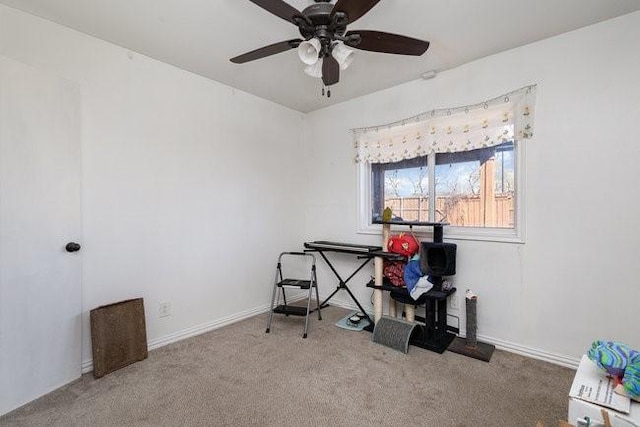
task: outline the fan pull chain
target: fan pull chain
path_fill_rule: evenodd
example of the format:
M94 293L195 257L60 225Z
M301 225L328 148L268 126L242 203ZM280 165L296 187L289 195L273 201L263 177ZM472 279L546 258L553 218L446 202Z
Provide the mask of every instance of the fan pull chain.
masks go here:
M325 93L326 93L327 98L330 98L331 96L331 92L330 88L327 87L325 92L325 88L323 85L322 92L322 96L325 96Z

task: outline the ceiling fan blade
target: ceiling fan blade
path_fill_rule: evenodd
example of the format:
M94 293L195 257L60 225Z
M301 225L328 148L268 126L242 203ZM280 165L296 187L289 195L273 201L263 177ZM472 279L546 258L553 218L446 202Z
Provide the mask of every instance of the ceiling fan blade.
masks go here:
M328 55L324 57L322 67L322 79L325 86L330 86L339 82L340 67L338 62L332 55Z
M230 59L232 63L240 64L259 59L286 51L292 49L297 48L302 41L301 39L291 39L293 40L284 41L260 48Z
M345 42L348 46L359 49L368 51L406 55L420 56L429 48L429 42L416 39L405 36L385 32L362 30L348 31L345 36L346 37L353 35L360 35L360 43Z
M295 8L291 6L283 0L249 0L253 3L261 7L271 13L287 21L294 23L293 16L300 15L302 14Z
M365 14L377 4L381 0L338 0L334 7L332 11L331 18L337 12L341 12L345 13L348 17L348 23L352 23L361 17Z

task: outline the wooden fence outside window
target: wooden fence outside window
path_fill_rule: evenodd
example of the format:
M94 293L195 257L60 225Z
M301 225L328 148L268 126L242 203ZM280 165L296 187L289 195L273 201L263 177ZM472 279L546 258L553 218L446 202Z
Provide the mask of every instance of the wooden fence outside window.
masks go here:
M495 194L493 200L489 200L485 204L479 195L465 195L441 196L436 199L436 221L447 222L454 226L505 228L514 228L515 199L513 194ZM386 197L385 202L385 207L390 207L394 215L408 221L429 221L429 199L422 197Z

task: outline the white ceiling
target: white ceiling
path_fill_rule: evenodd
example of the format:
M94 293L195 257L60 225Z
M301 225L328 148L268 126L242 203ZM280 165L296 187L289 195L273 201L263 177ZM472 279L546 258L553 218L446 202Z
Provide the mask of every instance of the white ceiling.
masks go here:
M347 29L370 29L395 33L430 41L431 46L424 56L416 57L357 51L352 66L341 74L341 81L332 88L332 98L321 97L321 80L308 77L302 70L303 66L294 50L240 65L230 63L229 58L266 45L299 37L298 28L246 0L0 0L4 4L33 14L217 81L302 112L307 112L419 78L422 73L431 70L442 71L476 59L628 13L640 10L640 0L384 0ZM313 0L289 0L289 4L300 10L311 4ZM587 50L590 46L576 46Z

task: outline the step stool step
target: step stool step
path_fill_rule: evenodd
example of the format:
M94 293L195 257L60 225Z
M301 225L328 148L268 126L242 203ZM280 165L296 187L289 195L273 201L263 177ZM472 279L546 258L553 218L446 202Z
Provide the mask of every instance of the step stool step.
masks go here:
M287 305L279 305L273 309L274 313L291 315L300 316L307 316L307 311L306 307L293 306Z
M280 287L294 287L302 289L309 289L311 285L311 281L309 280L288 279L284 279L278 283L279 288Z

